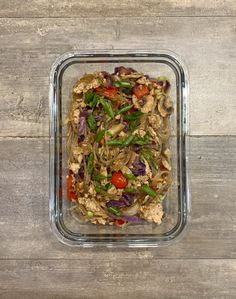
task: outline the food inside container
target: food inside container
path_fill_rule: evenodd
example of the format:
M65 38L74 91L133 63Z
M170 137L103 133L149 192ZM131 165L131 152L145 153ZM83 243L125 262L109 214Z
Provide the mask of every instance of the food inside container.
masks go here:
M67 197L72 203L71 211L73 215L83 221L98 225L115 225L119 227L145 222L161 224L164 216L163 203L172 181L171 152L169 141L170 133L170 120L173 110L173 106L170 96L171 87L168 78L162 76L152 77L132 68L120 66L114 68L114 72L98 71L84 75L75 83L72 93L72 100L69 110L67 122L68 129L67 136L68 169L67 182Z

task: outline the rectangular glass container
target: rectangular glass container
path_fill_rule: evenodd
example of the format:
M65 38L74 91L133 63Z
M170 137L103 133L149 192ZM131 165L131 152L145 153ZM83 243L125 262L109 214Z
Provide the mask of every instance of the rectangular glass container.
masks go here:
M190 201L188 181L188 98L188 78L186 67L177 55L169 51L157 51L153 52L125 50L87 51L65 53L56 60L51 69L49 98L50 106L50 217L52 230L60 241L68 245L75 246L91 247L99 245L114 247L120 246L135 247L153 247L168 244L179 238L187 224L190 207ZM169 79L171 86L171 91L170 95L173 102L174 111L171 117L171 128L170 147L172 154L172 170L173 182L163 203L163 207L166 215L161 225L146 222L141 224L130 225L123 228L108 225L104 226L75 221L70 212L71 201L67 200L66 179L67 172L66 129L65 120L67 116L72 96L73 87L77 80L86 73L91 73L95 71L104 71L113 72L114 68L121 65L135 69L154 78L160 76L165 76Z

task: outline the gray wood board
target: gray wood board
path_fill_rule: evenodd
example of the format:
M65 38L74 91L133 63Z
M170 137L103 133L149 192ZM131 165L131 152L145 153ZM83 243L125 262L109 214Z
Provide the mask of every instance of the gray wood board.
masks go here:
M217 0L206 1L202 0L189 0L185 1L171 0L159 1L161 0L145 0L141 1L133 0L128 1L122 0L119 1L113 0L108 1L102 0L89 1L83 0L78 1L74 0L62 0L58 1L52 0L35 0L31 1L27 0L22 1L18 0L9 1L5 0L1 0L0 7L0 17L23 17L27 18L36 17L64 17L68 18L73 17L84 17L88 18L95 17L112 17L117 16L134 17L167 16L235 16L236 12L235 2L232 0L217 1Z
M8 261L1 261L0 270L0 279L1 283L0 292L1 299L9 299L16 298L33 299L37 298L44 299L63 299L80 298L87 299L94 298L98 299L113 298L119 298L154 299L158 298L167 299L187 299L191 298L195 299L204 298L224 299L235 298L236 290L235 279L236 281L236 260L230 260L159 260L145 257L125 258L120 259L118 255L115 260L110 260L108 256L99 260L82 258L79 254L77 260L62 260L58 261L54 260L42 260L32 261L28 260Z
M59 259L63 258L72 259L82 258L94 260L98 259L111 260L115 263L118 257L123 259L150 258L236 258L236 220L235 216L236 210L235 200L236 192L235 186L236 172L236 137L192 137L190 141L191 146L190 157L190 173L192 204L192 210L191 223L182 240L174 245L166 248L150 249L88 249L69 248L59 243L50 231L49 226L49 215L48 211L49 199L48 191L49 187L48 162L48 140L43 138L9 138L1 138L0 147L1 162L0 173L1 188L0 231L1 240L0 249L0 258L5 259Z
M236 135L235 105L236 83L236 53L235 49L236 33L236 19L231 17L223 18L209 18L205 17L187 18L167 18L163 17L157 18L151 17L149 18L102 18L86 19L81 18L63 19L0 19L0 77L0 125L1 129L0 136L48 136L48 79L50 67L56 57L67 51L82 49L116 48L133 49L146 49L155 51L159 49L169 49L179 54L185 61L189 70L190 78L190 135Z

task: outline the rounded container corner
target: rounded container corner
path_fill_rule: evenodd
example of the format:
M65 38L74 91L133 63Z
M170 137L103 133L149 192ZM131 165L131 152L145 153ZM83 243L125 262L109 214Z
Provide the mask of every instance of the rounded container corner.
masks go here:
M191 209L191 202L189 182L189 150L190 146L189 139L189 75L187 67L181 56L172 51L168 50L149 51L143 50L101 50L88 50L67 52L59 56L54 62L51 67L49 78L50 83L49 88L50 122L50 210L50 221L51 231L60 242L68 246L87 247L101 246L112 247L129 247L133 248L144 247L158 247L173 244L180 241L185 235L189 225ZM88 237L80 236L76 237L65 230L63 228L58 220L60 216L60 206L56 195L59 189L60 180L58 180L59 173L57 169L59 161L60 143L57 142L60 137L58 129L58 113L60 113L60 77L62 73L67 66L67 61L79 61L84 60L84 62L91 60L92 61L96 60L100 61L101 56L106 57L107 61L117 56L121 61L125 57L126 61L130 60L140 58L141 62L146 57L155 59L159 55L170 59L179 74L181 78L179 83L181 107L181 131L180 150L182 154L180 163L182 171L181 178L183 182L181 197L183 196L181 203L182 207L181 212L181 222L175 230L167 236L157 237L145 237L145 234L135 238L125 236L125 234L123 239L117 239L114 237L104 237L98 236Z

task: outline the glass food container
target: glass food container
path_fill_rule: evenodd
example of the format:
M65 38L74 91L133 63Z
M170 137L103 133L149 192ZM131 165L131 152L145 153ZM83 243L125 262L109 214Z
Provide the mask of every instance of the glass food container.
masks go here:
M188 75L185 66L178 56L172 52L163 50L154 52L125 50L107 50L93 51L89 50L62 54L53 64L50 75L50 90L49 94L50 110L50 217L52 230L61 243L73 246L91 247L101 245L109 247L125 246L130 247L155 247L168 244L179 238L187 224L190 208L190 200L188 179ZM121 66L130 67L146 74L153 78L160 76L165 76L169 79L171 86L171 91L170 95L173 102L174 111L171 117L171 127L170 148L172 152L172 170L173 182L163 202L165 217L160 225L153 223L132 224L121 228L109 225L97 225L76 221L71 213L71 203L67 198L66 176L68 172L67 165L66 138L67 129L65 122L68 113L72 95L73 86L80 77L87 73L98 71L104 71L113 72L114 67Z

